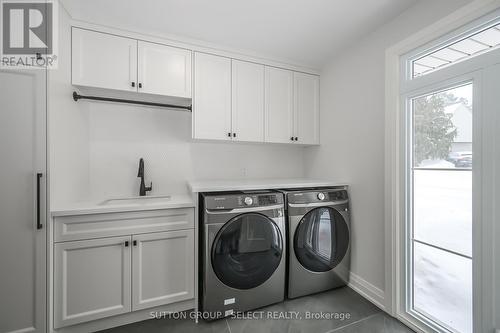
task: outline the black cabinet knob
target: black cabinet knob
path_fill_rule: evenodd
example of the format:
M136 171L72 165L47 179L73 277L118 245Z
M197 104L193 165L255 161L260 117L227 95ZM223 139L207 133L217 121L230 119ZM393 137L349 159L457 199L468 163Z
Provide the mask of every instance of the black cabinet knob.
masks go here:
M298 137L295 137L295 141L298 141Z
M229 132L227 133L228 137L231 137L233 135Z
M135 87L135 82L131 82L131 86L134 87Z
M129 241L125 241L124 246L127 247L129 246Z
M290 140L293 141L294 141L294 137L291 137Z
M133 242L133 246L137 246L137 240L134 240Z
M236 137L236 133L233 133L233 137Z
M139 88L142 88L142 83L139 83Z

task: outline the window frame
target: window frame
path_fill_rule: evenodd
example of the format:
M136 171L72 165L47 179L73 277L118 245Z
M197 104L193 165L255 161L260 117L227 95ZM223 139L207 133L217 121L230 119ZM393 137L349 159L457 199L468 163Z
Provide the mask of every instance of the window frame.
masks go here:
M422 332L436 331L404 312L405 305L402 301L404 278L405 236L404 232L405 210L405 161L404 110L403 97L425 87L430 87L439 82L455 79L464 73L478 76L474 86L476 91L483 91L482 84L483 77L491 81L488 72L481 73L482 69L497 64L500 56L500 49L495 50L414 79L407 80L404 64L409 54L425 45L435 43L454 32L459 31L472 22L480 22L482 18L487 18L500 10L500 0L492 0L485 2L473 2L463 7L439 21L396 44L386 50L385 101L386 108L385 117L386 128L385 135L385 233L387 241L385 248L385 266L386 270L384 304L385 310L413 329ZM480 179L473 181L482 186L473 203L478 222L474 222L473 239L473 252L475 260L473 264L474 293L473 306L474 332L492 331L495 326L495 315L492 309L495 295L490 291L494 289L493 270L490 263L494 260L491 250L493 243L493 222L498 216L492 205L497 196L493 185ZM483 172L483 177L494 177L494 171L489 165L494 163L495 145L478 141L483 137L494 134L491 110L492 102L488 99L485 104L488 109L484 116L484 122L478 118L474 122L477 137L473 139L476 145L475 167ZM476 115L482 106L478 96L474 96ZM478 155L481 148L485 151L480 162ZM481 203L481 197L488 198L487 202Z
M498 47L492 50L482 52L476 55L472 55L461 60L459 60L448 65L444 65L440 67L430 71L426 74L414 77L413 74L413 62L419 59L460 41L491 27L500 24L500 9L499 9L472 21L446 34L412 50L409 52L401 56L401 73L403 73L403 81L414 81L458 64L464 62L470 61L478 56L484 55L490 52L494 52L498 50Z

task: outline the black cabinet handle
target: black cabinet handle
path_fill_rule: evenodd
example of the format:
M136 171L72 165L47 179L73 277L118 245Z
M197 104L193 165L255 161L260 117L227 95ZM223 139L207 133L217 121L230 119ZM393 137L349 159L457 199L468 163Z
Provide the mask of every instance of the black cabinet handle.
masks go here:
M298 137L295 137L295 141L298 141Z
M142 83L139 83L139 88L142 88Z
M236 137L236 133L233 133L233 137Z
M129 241L125 241L124 246L127 247L129 246Z
M36 215L37 225L37 229L42 229L43 227L42 223L41 222L41 216L40 212L41 208L41 199L40 186L41 186L40 182L43 175L42 173L37 173L37 187L36 192L37 190L36 197Z
M229 132L227 133L228 137L231 137L233 135Z
M290 140L293 141L294 141L294 137L291 137Z
M133 242L133 246L137 246L137 240L134 240Z
M135 82L131 82L131 86L134 87L135 87Z

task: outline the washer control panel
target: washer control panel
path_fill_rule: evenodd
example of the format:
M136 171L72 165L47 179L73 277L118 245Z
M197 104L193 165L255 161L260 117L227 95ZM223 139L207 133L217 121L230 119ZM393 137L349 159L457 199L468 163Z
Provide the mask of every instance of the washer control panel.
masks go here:
M247 193L243 192L221 193L214 193L202 194L204 197L204 205L206 209L213 210L228 210L240 208L258 207L262 207L283 204L284 200L283 194L276 192L266 191L268 192L255 192Z

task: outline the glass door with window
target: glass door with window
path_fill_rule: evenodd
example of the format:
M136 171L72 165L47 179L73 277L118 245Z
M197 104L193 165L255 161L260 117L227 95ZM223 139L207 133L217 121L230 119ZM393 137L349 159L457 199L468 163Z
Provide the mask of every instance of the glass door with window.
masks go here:
M435 323L449 331L465 333L472 332L472 202L473 136L473 83L467 82L447 89L432 92L409 99L409 138L408 161L409 166L408 183L410 189L408 199L407 249L409 256L407 262L408 296L407 300L409 311L426 321Z

